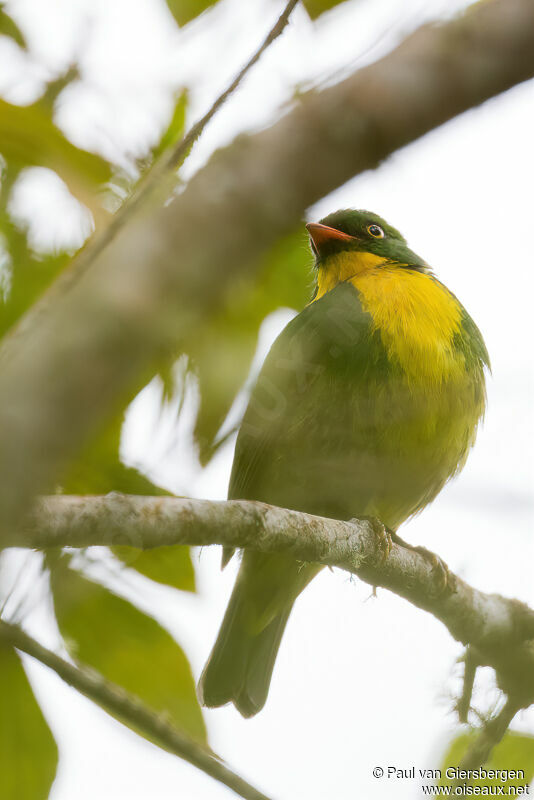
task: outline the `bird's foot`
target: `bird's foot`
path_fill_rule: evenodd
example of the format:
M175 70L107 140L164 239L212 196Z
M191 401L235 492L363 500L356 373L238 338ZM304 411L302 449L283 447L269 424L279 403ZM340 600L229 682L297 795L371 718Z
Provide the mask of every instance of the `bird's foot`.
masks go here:
M404 540L395 533L392 536L393 541L403 547L419 554L430 564L436 583L438 597L445 593L450 594L455 590L456 584L456 579L453 573L451 573L446 562L441 559L441 557L424 547L411 545Z
M373 533L375 537L378 553L377 566L382 566L388 559L393 543L393 532L375 517L367 516L363 516L358 519L361 520L365 520L371 523Z

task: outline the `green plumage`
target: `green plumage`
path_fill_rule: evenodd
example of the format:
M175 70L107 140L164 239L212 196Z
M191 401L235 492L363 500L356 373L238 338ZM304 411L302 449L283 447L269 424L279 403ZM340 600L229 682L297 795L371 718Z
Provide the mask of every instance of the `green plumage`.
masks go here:
M452 343L466 369L461 380L445 382L436 389L407 383L401 367L390 358L370 313L364 310L357 288L344 281L305 308L279 335L264 363L238 435L228 498L251 499L336 519L375 516L393 530L429 502L464 462L484 406L484 367L488 358L479 331L463 309L461 328ZM317 565L302 565L285 556L246 552L216 644L200 680L200 696L207 706L218 706L232 701L244 716L256 714L265 703L277 650L294 600L319 569ZM338 218L337 229L352 233Z

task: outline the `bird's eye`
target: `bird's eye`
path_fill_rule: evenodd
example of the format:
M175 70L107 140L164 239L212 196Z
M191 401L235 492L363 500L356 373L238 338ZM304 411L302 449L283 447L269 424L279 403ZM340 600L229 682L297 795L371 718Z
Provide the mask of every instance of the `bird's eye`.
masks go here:
M376 224L372 224L367 227L368 233L375 238L384 238L385 234L382 228Z

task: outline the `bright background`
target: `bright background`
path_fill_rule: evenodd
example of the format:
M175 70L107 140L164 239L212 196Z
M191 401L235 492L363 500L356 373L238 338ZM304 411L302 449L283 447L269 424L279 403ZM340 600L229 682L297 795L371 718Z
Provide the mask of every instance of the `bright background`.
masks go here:
M440 128L344 186L309 210L310 221L347 205L376 211L398 228L465 305L483 332L492 362L487 417L465 470L422 515L403 527L402 537L438 552L458 574L478 588L514 596L534 605L533 462L534 410L532 217L534 86L527 83ZM434 768L457 727L452 707L460 686L459 646L436 620L382 589L374 599L369 587L341 572L324 570L298 601L281 647L266 708L253 720L243 720L233 708L205 711L213 748L271 797L304 800L394 797L403 800L419 796L418 781L373 779L372 767ZM77 59L83 78L66 92L56 120L77 145L102 152L127 169L157 139L171 112L176 88L190 86L189 121L203 112L262 39L283 6L273 0L223 0L184 30L176 31L163 1L132 0L18 0L7 4L31 44L31 57L22 55L5 39L0 46L0 94L12 102L28 103L40 94L44 82ZM468 4L460 1L354 0L325 15L314 25L298 7L284 36L274 44L203 137L186 166L189 175L239 131L266 125L298 86L330 82L387 51L424 20L441 18ZM137 800L149 796L164 800L234 797L232 793L193 768L137 738L42 667L26 659L27 669L60 748L61 758L51 800ZM205 470L200 469L190 435L197 400L193 386L177 429L173 408L161 408L161 388L156 380L132 404L124 431L123 456L163 485L182 494L224 500L235 441L229 441ZM199 589L196 596L155 585L131 572L131 598L156 616L182 642L197 677L212 645L238 566L219 572L219 548L206 548L195 557ZM43 248L66 242L75 247L90 230L90 219L52 172L31 169L18 190L17 209L21 217L31 219L33 239ZM275 336L294 312L280 309L263 323L255 365L257 369ZM498 697L490 670L478 675L476 704L487 712ZM33 629L43 642L56 643L45 607L33 610ZM534 732L532 709L516 718L514 728ZM246 401L241 397L233 411L234 419Z

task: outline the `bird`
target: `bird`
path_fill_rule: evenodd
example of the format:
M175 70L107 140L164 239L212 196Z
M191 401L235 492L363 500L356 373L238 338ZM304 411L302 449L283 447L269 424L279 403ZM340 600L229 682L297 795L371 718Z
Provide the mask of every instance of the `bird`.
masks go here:
M227 498L253 500L333 519L377 518L394 537L401 524L422 510L463 467L486 409L485 376L491 365L481 333L458 299L435 275L430 266L410 249L401 233L376 214L364 210L342 209L306 226L314 259L315 286L310 302L282 330L264 361L238 433ZM323 566L298 562L287 554L244 551L235 584L217 639L199 680L198 697L207 708L232 703L245 718L255 715L266 702L277 652L295 599ZM224 548L223 567L234 551Z

